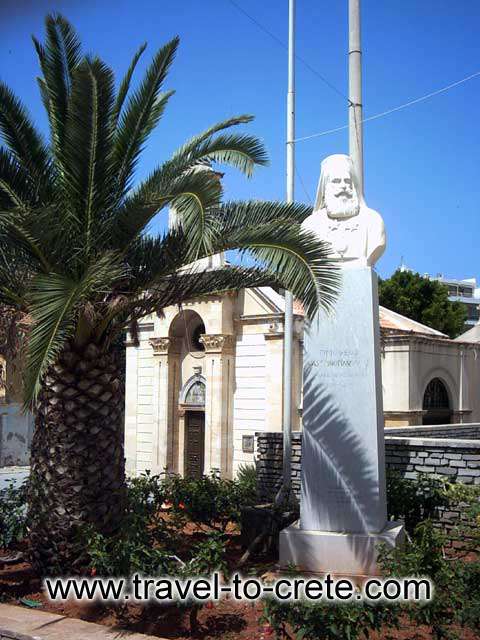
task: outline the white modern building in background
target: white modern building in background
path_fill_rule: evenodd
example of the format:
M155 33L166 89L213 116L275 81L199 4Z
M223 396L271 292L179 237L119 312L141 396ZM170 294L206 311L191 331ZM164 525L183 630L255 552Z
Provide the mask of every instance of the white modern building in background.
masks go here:
M477 288L477 283L475 278L471 278L459 280L451 278L447 278L440 274L432 279L440 282L448 287L449 299L453 302L460 302L465 305L467 312L466 328L470 328L478 322L480 318L480 288Z
M449 300L453 302L460 302L466 307L467 317L465 324L465 330L475 325L480 319L480 289L477 285L476 278L457 279L453 278L448 278L439 272L435 277L425 272L424 277L439 282L447 287ZM412 272L414 271L405 265L402 258L402 261L399 270L403 272Z

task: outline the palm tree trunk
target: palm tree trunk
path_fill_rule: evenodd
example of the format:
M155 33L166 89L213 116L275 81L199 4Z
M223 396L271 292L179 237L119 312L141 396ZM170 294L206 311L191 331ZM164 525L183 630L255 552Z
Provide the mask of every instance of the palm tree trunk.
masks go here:
M31 471L29 491L29 538L32 562L42 575L62 575L81 572L87 560L81 538L81 531L88 524L107 536L115 533L121 525L125 499L124 419L123 368L118 349L112 347L106 354L92 343L81 350L69 344L45 377L35 418L35 428L31 451Z

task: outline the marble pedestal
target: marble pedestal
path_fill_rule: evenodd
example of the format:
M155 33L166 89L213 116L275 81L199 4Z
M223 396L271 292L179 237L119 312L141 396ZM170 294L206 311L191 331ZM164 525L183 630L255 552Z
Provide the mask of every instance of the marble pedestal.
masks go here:
M378 533L359 533L306 530L300 528L300 520L281 531L279 545L280 565L285 568L289 565L294 565L301 571L324 574L326 573L349 576L367 576L380 575L377 559L379 545L390 547L398 546L404 542L404 526L396 522L388 522L382 531Z
M402 527L396 523L387 523L385 477L384 438L377 283L376 274L368 267L342 271L342 291L331 316L321 313L310 322L305 332L302 467L302 483L300 521L280 533L280 565L285 566L292 563L307 571L362 575L377 574L376 551L378 543L397 544L403 537Z

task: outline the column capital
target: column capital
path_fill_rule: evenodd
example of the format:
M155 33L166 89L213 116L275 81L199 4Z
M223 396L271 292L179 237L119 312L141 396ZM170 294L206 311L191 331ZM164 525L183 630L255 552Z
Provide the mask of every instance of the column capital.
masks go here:
M204 345L206 353L221 353L232 352L234 348L234 335L230 334L205 334L200 336L199 340Z
M167 355L171 353L179 353L181 345L181 339L174 337L159 337L157 338L151 338L149 342L153 349L154 355Z

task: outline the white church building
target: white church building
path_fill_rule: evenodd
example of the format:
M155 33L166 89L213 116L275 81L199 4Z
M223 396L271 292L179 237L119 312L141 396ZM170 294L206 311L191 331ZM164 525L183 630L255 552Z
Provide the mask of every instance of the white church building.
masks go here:
M139 333L139 346L127 341L125 439L128 472L134 474L149 470L157 474L167 470L194 477L218 469L224 477L233 477L239 465L254 462L254 433L264 431L282 431L284 297L271 288L264 287L203 299L193 300L181 308L170 307L142 321ZM439 332L381 307L380 311L383 401L386 426L444 423L480 422L480 344L468 337L451 340ZM301 429L302 400L301 389L302 353L304 316L300 304L294 308L294 349L292 422L294 431Z

